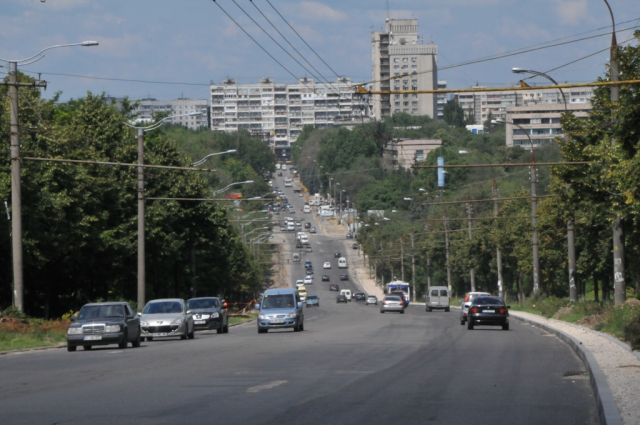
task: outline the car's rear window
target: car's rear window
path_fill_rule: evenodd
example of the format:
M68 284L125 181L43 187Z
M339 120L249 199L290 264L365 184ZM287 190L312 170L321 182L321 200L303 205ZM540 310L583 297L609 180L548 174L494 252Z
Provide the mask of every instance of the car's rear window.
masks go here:
M306 298L309 300L313 300L319 298L315 295L310 295Z
M143 314L157 314L178 313L182 313L183 311L181 303L176 301L163 301L161 302L154 302L146 305L143 311Z
M445 298L448 294L447 295L447 290L440 290L440 296L445 296Z
M402 301L402 299L398 296L388 296L384 298L386 299L384 300L391 301Z
M474 305L504 305L504 303L501 299L497 298L489 297L477 297L473 302Z
M263 299L262 309L272 309L287 308L291 308L295 307L295 300L293 294L280 294L276 295L265 295ZM307 294L304 290L299 292Z

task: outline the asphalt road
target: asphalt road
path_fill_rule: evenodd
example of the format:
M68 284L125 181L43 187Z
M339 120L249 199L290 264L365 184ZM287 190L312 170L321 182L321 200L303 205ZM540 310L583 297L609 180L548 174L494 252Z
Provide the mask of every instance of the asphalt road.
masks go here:
M471 331L460 325L456 311L427 313L420 306L410 306L405 314L379 313L379 308L355 301L338 305L328 283L320 281L322 261L332 261L331 282L340 274L332 254L343 242L320 234L312 237L313 253L309 253L317 272L308 292L320 295L320 308L305 308L305 331L297 333L286 329L258 335L255 321L231 328L229 335L198 331L194 340L157 340L143 343L141 348L120 350L114 346L70 353L60 349L0 356L0 424L234 424L424 424L547 424L598 424L594 398L587 377L563 375L584 370L583 364L562 341L536 328L512 320L510 332L484 326ZM292 280L304 268L302 263L289 266ZM339 282L343 288L357 289L349 282Z

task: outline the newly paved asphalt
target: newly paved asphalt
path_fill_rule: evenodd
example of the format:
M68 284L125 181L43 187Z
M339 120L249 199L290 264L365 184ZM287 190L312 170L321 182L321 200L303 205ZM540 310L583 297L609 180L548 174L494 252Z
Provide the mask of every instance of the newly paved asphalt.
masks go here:
M379 308L359 302L337 304L327 282L320 282L320 274L330 274L332 284L340 274L332 253L343 243L326 235L312 236L313 253L306 255L314 262L316 277L308 292L320 295L320 307L305 309L305 331L298 333L286 330L257 335L256 322L230 328L230 333L198 332L195 340L172 340L145 342L141 348L120 350L114 346L70 353L59 349L2 356L0 360L0 424L297 424L548 424L598 424L595 402L587 377L573 374L585 368L564 342L536 328L512 321L510 331L483 326L470 331L459 324L457 311L427 313L418 306L410 306L405 314L379 313ZM289 266L292 280L304 274L302 263ZM323 261L331 261L333 268L326 272L321 269ZM343 288L357 289L349 282L339 282Z

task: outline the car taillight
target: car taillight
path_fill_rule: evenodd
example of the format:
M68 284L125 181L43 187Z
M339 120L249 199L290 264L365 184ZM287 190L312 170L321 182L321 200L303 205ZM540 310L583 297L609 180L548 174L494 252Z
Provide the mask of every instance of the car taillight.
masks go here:
M387 305L387 304L386 300L384 303L383 301L383 305Z
M478 308L474 307L472 307L469 311L469 313L477 313L479 312Z
M507 313L507 309L505 308L501 308L497 311L501 314L505 314Z

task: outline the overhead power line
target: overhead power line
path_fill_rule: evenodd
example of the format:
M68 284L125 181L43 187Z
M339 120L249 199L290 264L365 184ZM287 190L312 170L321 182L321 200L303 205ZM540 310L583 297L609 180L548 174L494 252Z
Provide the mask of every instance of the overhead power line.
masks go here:
M339 78L340 77L333 68L330 67L319 55L304 39L289 23L279 11L273 6L269 0L266 0L267 2L273 9L289 27L305 44L324 64L328 68L333 72L335 76Z

